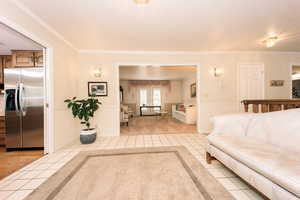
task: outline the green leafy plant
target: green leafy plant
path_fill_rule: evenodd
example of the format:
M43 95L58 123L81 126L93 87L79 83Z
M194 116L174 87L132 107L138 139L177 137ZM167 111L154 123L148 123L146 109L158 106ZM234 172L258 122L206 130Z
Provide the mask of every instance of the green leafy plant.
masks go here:
M67 103L67 107L72 110L72 113L75 119L77 117L81 120L81 124L84 124L87 128L87 130L90 130L90 118L92 118L93 117L95 112L97 111L99 107L102 103L97 99L92 96L92 97L85 99L78 99L75 97L74 97L71 99L67 99L63 102Z

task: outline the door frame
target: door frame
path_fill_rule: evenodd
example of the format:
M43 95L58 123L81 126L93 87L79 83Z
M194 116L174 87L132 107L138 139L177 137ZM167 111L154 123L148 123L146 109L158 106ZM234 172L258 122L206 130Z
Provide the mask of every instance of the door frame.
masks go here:
M0 22L9 28L19 33L25 37L42 46L43 47L43 57L45 73L44 80L44 154L53 153L54 151L54 105L53 84L54 83L53 76L53 49L51 45L36 35L32 32L27 30L22 26L14 22L13 22L2 16L0 16Z
M297 65L295 66L300 66L300 63L292 63L291 65L290 63L289 74L289 93L290 99L293 99L292 88L292 83L293 79L292 81L293 66Z
M263 63L238 63L237 66L237 98L236 96L237 100L237 111L240 112L241 112L240 107L241 102L240 101L240 69L241 65L261 65L263 70L263 95L262 97L264 100L265 96L266 81L265 76L265 64Z
M119 136L121 135L120 124L120 97L119 93L120 85L120 67L125 66L131 66L129 65L136 66L168 66L166 67L179 66L183 67L186 66L195 66L197 70L196 75L196 82L197 94L196 98L197 116L197 124L196 122L197 130L198 134L201 133L200 126L200 87L201 87L200 80L200 75L201 71L200 64L191 63L187 63L183 64L182 63L178 64L165 64L159 63L161 64L155 63L148 64L134 63L118 63L114 65L117 69L117 86L115 91L117 95L117 110L116 117L118 126L117 127L117 135L115 136Z

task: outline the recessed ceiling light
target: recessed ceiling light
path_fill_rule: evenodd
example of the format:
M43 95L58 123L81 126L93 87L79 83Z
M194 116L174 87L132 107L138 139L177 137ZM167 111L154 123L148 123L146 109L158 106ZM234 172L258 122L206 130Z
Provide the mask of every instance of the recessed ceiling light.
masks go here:
M135 0L133 1L137 4L148 4L149 2L149 0Z
M268 48L272 47L277 43L279 38L277 37L279 36L271 36L266 39L262 41L266 46Z

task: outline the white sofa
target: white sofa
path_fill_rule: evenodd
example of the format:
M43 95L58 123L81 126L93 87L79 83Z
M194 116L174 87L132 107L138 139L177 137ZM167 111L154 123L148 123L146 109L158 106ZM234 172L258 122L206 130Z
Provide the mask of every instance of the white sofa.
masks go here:
M260 114L242 114L221 116L213 118L214 127L213 131L208 137L207 154L207 162L210 163L211 159L215 158L221 162L267 197L273 200L292 200L299 199L300 195L300 109L294 109L290 110Z
M185 112L177 110L176 109L176 105L172 105L172 117L184 123L189 124L196 124L197 120L197 117L196 106L194 106L188 107L190 106L185 107Z

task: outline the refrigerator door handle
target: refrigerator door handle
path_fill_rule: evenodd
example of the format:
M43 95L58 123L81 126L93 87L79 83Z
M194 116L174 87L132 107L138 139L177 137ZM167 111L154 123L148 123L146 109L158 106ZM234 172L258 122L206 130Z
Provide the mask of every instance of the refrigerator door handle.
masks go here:
M26 115L26 110L24 98L23 99L24 91L25 89L23 84L21 83L20 82L19 91L19 95L20 109L21 115L24 116Z
M19 86L17 86L15 90L15 96L14 94L15 99L14 100L15 102L15 106L17 114L19 113Z

